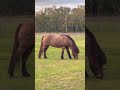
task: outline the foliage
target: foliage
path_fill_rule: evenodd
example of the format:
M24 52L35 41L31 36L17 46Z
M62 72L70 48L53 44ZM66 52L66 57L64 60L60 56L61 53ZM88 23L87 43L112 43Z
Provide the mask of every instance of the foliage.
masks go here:
M55 6L47 8L45 8L45 9L38 12L36 12L35 17L36 32L84 32L85 18L85 13L84 6L79 6L76 8L70 9L72 8L66 7L62 7L62 6L58 8Z

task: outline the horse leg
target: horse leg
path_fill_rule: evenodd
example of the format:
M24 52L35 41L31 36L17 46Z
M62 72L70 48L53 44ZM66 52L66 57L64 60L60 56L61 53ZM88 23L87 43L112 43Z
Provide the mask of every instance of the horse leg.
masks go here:
M24 49L22 48L18 48L16 52L14 57L12 58L14 59L11 59L8 73L9 73L9 77L13 77L14 76L13 72L14 74L14 70L16 61L19 61L20 63L20 57L24 51Z
M46 46L44 49L44 58L47 58L46 53L46 52L49 47L50 46Z
M62 47L61 58L62 59L64 59L64 49L66 48Z
M26 49L26 50L22 56L22 75L26 77L29 77L31 75L27 72L26 63L27 61L30 54L31 54L33 47L32 48Z
M38 54L39 59L40 59L44 49L43 50L43 46L42 45L39 51L39 56Z
M68 54L68 56L71 60L72 58L70 54L69 48L67 47L66 46L66 50Z
M86 78L89 77L89 76L86 70L85 71L85 76Z
M16 60L18 60L17 56L16 58L16 52L15 55L11 58L9 67L8 71L10 79L12 77L14 77L14 71ZM20 59L20 58L19 57L19 59Z

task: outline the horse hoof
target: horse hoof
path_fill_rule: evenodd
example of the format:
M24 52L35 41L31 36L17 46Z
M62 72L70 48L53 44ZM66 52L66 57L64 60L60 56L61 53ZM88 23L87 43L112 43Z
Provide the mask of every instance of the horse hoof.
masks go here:
M14 74L10 74L9 77L9 78L13 78L14 76Z
M72 59L72 57L68 57L71 59Z
M26 73L27 74L23 74L24 77L30 77L30 74Z
M38 56L39 59L41 59L41 56Z
M64 59L62 56L61 59Z
M47 57L43 57L46 59L47 59Z

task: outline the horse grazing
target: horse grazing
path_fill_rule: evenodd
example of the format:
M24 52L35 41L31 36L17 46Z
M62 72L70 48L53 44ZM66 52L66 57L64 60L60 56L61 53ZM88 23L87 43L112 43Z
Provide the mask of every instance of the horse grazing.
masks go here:
M62 48L61 57L61 59L64 59L64 50L65 48L68 54L68 56L71 60L72 58L70 54L69 47L72 51L72 54L75 59L78 59L78 56L79 50L76 44L72 38L70 36L66 35L45 35L47 36L43 36L41 40L41 44L38 57L41 58L41 55L44 51L44 58L47 58L46 53L47 50L49 46L55 47L58 48Z
M85 49L86 55L88 58L90 67L96 78L102 79L104 75L103 70L103 65L106 64L107 60L105 54L104 53L97 42L94 36L89 30L86 26L85 29L85 41L86 39L85 44ZM89 76L86 70L85 72L85 76L88 77Z
M15 40L14 42L12 55L9 65L8 74L9 72L9 77L14 77L14 70L16 62L16 61L20 61L21 59L22 63L22 70L21 68L22 72L22 75L26 77L30 76L30 75L27 71L26 64L27 60L35 45L35 34L34 36L35 32L35 27L34 22L30 21L26 22L23 23L18 25L20 26L18 26L15 34Z

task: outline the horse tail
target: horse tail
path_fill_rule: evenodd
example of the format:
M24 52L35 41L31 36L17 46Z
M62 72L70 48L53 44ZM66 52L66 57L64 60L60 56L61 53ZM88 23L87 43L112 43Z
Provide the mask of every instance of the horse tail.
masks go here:
M41 40L41 47L39 48L42 48L43 42L44 35Z
M43 45L43 41L44 35L41 40L41 44L38 57L41 58L42 47Z
M11 58L12 60L17 50L19 44L18 37L19 32L22 25L23 24L19 24L16 30L14 40L13 49L12 54L12 58Z
M10 62L9 65L8 73L11 74L12 72L11 73L12 66L14 63L15 62L14 57L17 51L18 46L19 44L18 40L18 36L20 29L22 25L23 24L19 24L16 30L14 40L13 49Z

